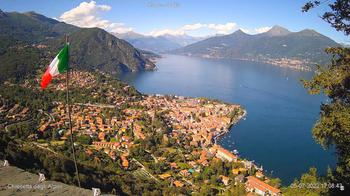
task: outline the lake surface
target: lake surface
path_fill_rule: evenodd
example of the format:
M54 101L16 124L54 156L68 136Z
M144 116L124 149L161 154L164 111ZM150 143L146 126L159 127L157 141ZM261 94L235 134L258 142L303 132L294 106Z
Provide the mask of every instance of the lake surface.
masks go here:
M237 103L243 106L248 112L245 120L240 121L237 125L232 127L230 132L223 137L219 143L224 147L230 150L237 149L242 157L253 160L264 168L268 174L281 178L284 185L289 184L312 166L316 166L319 172L324 174L328 166L335 166L334 152L324 150L316 143L312 137L311 129L318 118L321 102L326 101L326 97L309 95L300 82L301 78L310 79L313 73L294 70L266 64L234 60L217 60L171 55L166 55L157 62L158 70L150 72L122 74L121 79L136 87L140 92L150 94L172 94L195 97L206 97L219 99L231 103Z

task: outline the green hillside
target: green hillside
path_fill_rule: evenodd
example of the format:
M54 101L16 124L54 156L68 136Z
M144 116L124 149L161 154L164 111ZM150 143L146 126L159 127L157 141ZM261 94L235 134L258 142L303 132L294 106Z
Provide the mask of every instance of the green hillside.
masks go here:
M1 14L0 15L0 36L9 36L13 39L23 41L30 43L37 43L46 39L53 38L65 33L72 33L80 28L61 22L55 20L33 12L20 13L16 12L5 13L0 10Z
M96 69L113 74L123 71L133 71L150 70L154 68L154 64L147 59L136 49L126 41L119 39L103 30L98 28L83 28L69 35L69 40L71 47L71 60L72 66L76 66L78 68L90 70ZM46 43L52 48L52 51L58 51L60 47L64 44L64 36L61 36L56 39L50 40Z
M35 69L39 68L44 70L45 68L58 52L64 43L64 35L69 35L71 46L71 65L75 68L86 70L92 70L96 69L113 74L120 72L151 70L156 66L146 58L136 49L124 40L119 39L105 31L98 28L81 28L58 21L33 12L20 13L16 12L4 12L0 10L0 81L10 78L20 79L33 72L33 68Z
M37 48L29 47L24 47L20 46L22 47L14 47L7 50L4 54L0 56L0 81L3 81L8 79L11 78L18 80L25 78L28 74L33 74L38 67L38 63L40 62L40 53Z

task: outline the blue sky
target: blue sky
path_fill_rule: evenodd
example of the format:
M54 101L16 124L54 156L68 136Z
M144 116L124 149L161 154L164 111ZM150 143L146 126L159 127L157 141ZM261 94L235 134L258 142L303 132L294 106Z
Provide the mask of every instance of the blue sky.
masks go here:
M131 30L139 33L151 35L174 34L187 34L197 36L204 36L218 33L223 34L230 33L240 28L247 32L252 34L265 31L274 25L280 25L292 31L299 31L306 28L314 29L319 32L339 42L350 44L350 39L342 33L334 30L330 25L318 17L327 9L327 6L320 7L307 13L301 13L301 7L308 0L252 0L248 1L240 0L168 0L98 0L94 1L60 0L0 0L0 9L7 11L16 11L20 12L33 11L37 12L49 17L58 19L75 25L88 27L93 26L97 26L105 29L109 31L122 33Z

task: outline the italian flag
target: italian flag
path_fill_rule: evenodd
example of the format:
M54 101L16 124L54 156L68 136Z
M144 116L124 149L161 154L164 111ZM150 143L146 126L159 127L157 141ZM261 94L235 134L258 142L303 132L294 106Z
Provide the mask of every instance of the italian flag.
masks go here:
M53 77L63 73L68 70L68 65L69 55L68 44L65 44L64 48L63 48L53 60L50 64L42 78L41 83L41 89L45 89L50 83Z

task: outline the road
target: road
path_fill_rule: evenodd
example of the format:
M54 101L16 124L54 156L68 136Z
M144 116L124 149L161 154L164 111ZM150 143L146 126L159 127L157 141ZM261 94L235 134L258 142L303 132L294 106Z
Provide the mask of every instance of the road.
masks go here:
M147 170L144 165L134 158L130 159L133 161L140 166L141 166L142 170L143 170L153 179L157 182L160 183L160 181L154 176L149 172Z
M15 124L21 123L29 120L27 119L28 120L19 121L9 124L5 126L5 131L8 132L8 127Z
M112 108L112 109L117 107L115 105L101 104L94 104L86 103L88 104L78 103L74 103L74 105L89 106L93 107L108 108Z
M55 120L53 116L47 112L46 112L41 109L37 110L41 113L42 113L47 116L49 117L50 121L50 122Z
M40 144L35 142L31 142L30 144L32 144L40 148L48 151L56 155L60 155L58 153L47 147L45 147L41 145Z

